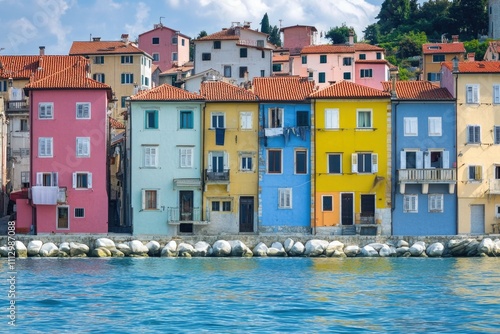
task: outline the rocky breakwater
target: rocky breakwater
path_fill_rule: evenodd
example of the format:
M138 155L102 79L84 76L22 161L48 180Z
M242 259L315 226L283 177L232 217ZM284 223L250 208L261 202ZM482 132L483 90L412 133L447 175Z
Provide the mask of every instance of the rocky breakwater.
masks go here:
M58 245L52 242L43 242L39 240L32 240L26 245L20 241L15 243L17 257L145 257L149 256L154 257L250 257L254 256L259 257L473 257L477 256L490 257L500 257L500 239L484 238L480 240L472 239L451 239L443 243L437 241L427 245L425 241L417 241L410 245L406 240L388 240L383 243L375 242L364 245L347 245L337 240L331 241L316 239L309 240L304 243L288 238L282 243L278 241L273 242L269 245L259 241L252 249L239 240L217 240L211 245L204 241L199 241L193 244L187 242L172 240L163 245L154 240L147 242L136 240L116 243L108 238L98 238L90 245L77 242L63 242ZM9 250L8 246L0 246L0 257L8 257Z

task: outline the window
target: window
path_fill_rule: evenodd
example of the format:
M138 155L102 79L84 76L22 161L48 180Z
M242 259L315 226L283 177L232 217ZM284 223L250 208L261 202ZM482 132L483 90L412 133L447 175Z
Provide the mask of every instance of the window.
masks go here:
M25 132L29 131L28 120L26 119L20 119L20 126L19 131L21 132Z
M500 125L499 127L498 125L493 127L494 137L494 144L500 144Z
M381 52L377 52L376 55L376 59L378 60L382 59L382 53Z
M469 104L479 104L479 85L477 84L469 84L471 85L466 85L466 103Z
M76 118L79 119L90 119L91 117L91 107L90 103L76 103Z
M121 84L133 84L134 82L134 77L133 73L122 73L121 76Z
M58 206L57 209L57 229L69 229L69 221L70 223L69 216L69 207L67 206Z
M281 209L291 209L292 207L292 188L278 188L278 208Z
M428 199L429 202L428 205L429 212L442 212L444 211L443 194L429 194Z
M307 57L308 56L304 55L302 56L301 57L301 63L303 64L307 64Z
M500 104L500 86L499 84L495 84L494 86L493 84L493 103L496 104Z
M441 79L441 73L437 72L431 72L427 73L427 80L430 81L440 81Z
M327 63L327 55L320 55L320 63Z
M265 46L264 40L257 40L257 47L262 48Z
M245 78L246 73L247 75L248 70L246 66L243 66L239 67L239 78Z
M92 173L84 172L75 172L77 173L73 173L73 188L78 189L91 189L92 187Z
M352 166L352 173L374 173L378 172L378 154L370 153L355 153L351 155L352 162L351 160Z
M250 130L253 128L252 113L253 112L240 112L240 128L243 130Z
M142 209L145 210L157 210L159 209L158 202L158 190L143 190L142 193Z
M351 80L351 72L344 72L343 75L344 80Z
M331 174L341 174L342 172L342 155L338 153L331 153L333 154L328 154L327 167L328 173Z
M339 127L339 109L325 109L325 129L338 129Z
M1 80L0 83L0 92L6 92L7 90L8 85L8 81L6 80Z
M172 37L171 41L173 45L177 45L178 43L178 38L179 37L176 36Z
M39 119L53 119L53 110L54 108L53 103L39 103L38 112Z
M90 157L90 137L77 137L76 140L76 156L79 157Z
M179 149L180 159L180 168L192 168L193 166L193 153L194 149L191 147L182 147Z
M152 54L153 60L154 62L158 62L160 59L160 54L158 53L154 53Z
M104 64L104 56L95 56L94 60L94 64Z
M158 45L160 40L159 37L152 37L152 44L154 45Z
M496 218L500 218L500 205L495 205L495 216Z
M299 126L309 126L309 113L306 111L297 111L296 114L296 125Z
M178 53L176 52L172 52L172 61L177 61L178 59Z
M418 136L418 118L416 117L404 117L404 136Z
M121 108L126 108L127 98L128 100L129 96L122 96L121 99Z
M414 194L410 194L412 195L404 195L403 198L403 212L408 213L418 213L418 195Z
M248 50L247 48L241 48L240 51L240 58L247 58Z
M325 72L319 72L318 75L318 82L321 83L325 83L326 81L326 77Z
M260 76L263 77L265 77L265 70L261 70L260 72Z
M344 57L343 60L343 65L346 66L351 66L352 64L352 58L350 57Z
M443 54L434 54L432 57L432 62L438 63L446 61L445 60L445 55Z
M363 110L358 110L357 115L357 128L372 128L372 126L371 111Z
M278 174L282 173L282 151L280 150L271 149L269 150L268 151L267 157L268 162L267 167L267 173L272 174Z
M213 48L216 49L221 49L221 41L214 41L213 44Z
M213 201L211 202L212 204L212 211L220 211L220 201Z
M470 144L479 144L481 143L480 132L480 126L476 125L470 125L468 126L467 127L467 143Z
M326 195L322 196L322 211L326 211L329 212L333 211L333 196L329 195Z
M496 165L495 167L494 165L494 179L496 180L500 180L500 165Z
M282 64L276 63L278 64L273 64L273 72L281 72L282 70Z
M248 154L243 154L241 155L240 166L240 170L243 171L252 171L253 165L253 160L252 155Z
M223 201L222 204L222 211L225 212L230 212L231 210L231 202L229 201Z
M224 65L223 72L224 70L224 77L229 78L231 77L232 73L231 69L232 69L230 65Z
M363 78L371 78L372 76L372 69L361 69L360 72L360 77Z
M58 186L58 174L54 172L37 172L36 175L36 186L49 186L47 187L54 186L52 187Z
M74 213L75 218L84 218L85 216L85 212L84 208L75 208Z
M181 110L180 113L180 129L193 129L193 112L189 110Z
M308 162L307 155L307 151L305 150L296 150L295 153L295 174L307 174L307 166Z
M403 169L409 169L422 168L423 151L408 150L404 150L406 151L401 151L400 156L400 168Z
M129 55L125 56L121 56L121 63L124 64L133 64L133 56Z
M482 166L476 165L470 165L468 169L468 177L469 181L481 181L482 179Z
M93 74L93 79L96 81L103 83L105 83L105 74L103 73L97 73Z
M150 168L154 168L158 167L158 146L143 146L143 167Z
M202 53L202 61L210 61L211 59L211 53Z
M366 54L359 54L359 59L362 60L366 60Z
M144 79L144 85L149 87L149 79L150 78L146 77Z
M146 110L145 113L145 129L158 129L158 110Z
M53 155L53 138L51 137L40 137L38 140L38 156L41 157L52 157Z
M283 126L283 119L284 109L282 108L269 108L269 122L268 127L271 128L282 128Z
M28 171L21 171L21 178L22 188L29 188L30 180L30 172Z
M221 112L215 112L211 113L211 127L212 129L219 128L225 128L225 114Z
M428 135L431 136L441 136L442 134L442 118L440 117L429 117L428 120Z

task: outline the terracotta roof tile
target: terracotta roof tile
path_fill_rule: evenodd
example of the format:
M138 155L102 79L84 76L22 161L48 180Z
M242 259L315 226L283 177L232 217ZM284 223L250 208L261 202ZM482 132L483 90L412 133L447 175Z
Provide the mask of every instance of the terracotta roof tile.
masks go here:
M72 55L94 55L117 54L146 54L143 50L139 49L134 43L126 43L122 41L74 41L70 49L69 54Z
M432 54L453 53L465 53L466 51L464 45L464 43L460 42L457 42L453 43L427 43L422 45L422 50L423 54Z
M298 25L298 24L294 26L289 26L281 28L280 27L280 32L287 30L287 29L300 27L309 28L313 31L317 31L317 30L314 26L302 25Z
M126 128L124 124L117 120L111 117L108 117L109 121L110 124L113 129L124 129Z
M282 77L256 77L253 79L254 93L258 96L260 100L267 101L301 101L306 100L313 91L314 87L314 82L302 77L296 76L286 76Z
M311 94L310 97L313 98L328 98L332 99L353 98L389 98L390 94L387 92L373 88L361 85L347 81L341 81Z
M257 101L257 96L250 91L244 89L225 82L219 81L206 81L201 84L200 91L201 95L205 97L207 101Z
M38 61L41 56L0 56L0 78L4 78L6 79L10 78L17 79L28 79L35 72L38 67Z
M272 60L274 62L288 62L290 57L289 55L284 55L276 54L278 55L273 55Z
M454 99L450 92L446 88L442 88L428 81L396 81L396 90L397 98L403 100L452 100ZM392 82L387 81L382 83L383 87L385 91L390 92L392 88Z
M376 51L383 52L384 50L383 48L376 46L364 43L355 43L352 45L343 44L313 45L303 47L301 53L304 54L315 54L336 53L352 53L362 51Z
M376 59L374 60L356 60L355 63L358 64L386 64L390 66L392 66L387 60L383 59Z
M130 97L131 100L138 101L182 101L201 100L205 100L202 96L184 90L167 84L163 84L159 86L149 90L142 91L137 94Z
M489 45L496 53L500 52L500 41L496 40L498 41L491 41L490 40Z
M239 40L240 38L239 36L235 34L235 30L233 29L224 29L224 30L205 36L196 40L201 41L222 40Z
M500 61L466 61L462 62L459 62L459 72L462 73L500 73ZM453 65L451 61L441 63L443 64L441 65L447 67L450 71L453 69Z
M193 66L181 66L177 67L173 67L169 69L162 72L161 71L161 75L168 74L175 74L179 72L183 72L182 73L190 71L195 67Z

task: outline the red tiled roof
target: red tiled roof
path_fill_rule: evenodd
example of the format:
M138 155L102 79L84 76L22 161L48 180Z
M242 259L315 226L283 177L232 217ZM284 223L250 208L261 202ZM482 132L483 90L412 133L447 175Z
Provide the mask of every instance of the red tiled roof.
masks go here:
M70 55L94 55L117 54L146 54L143 50L139 49L134 43L119 41L74 41L69 52Z
M356 60L355 63L358 64L386 64L390 66L392 65L386 60L384 59L376 59L374 60Z
M142 91L137 94L130 97L131 100L138 101L180 101L201 100L205 100L202 96L184 90L167 84L163 84L159 86L149 90Z
M314 87L314 82L302 77L296 76L286 76L282 77L256 77L253 79L254 93L258 96L260 100L267 101L301 101L306 100L313 91Z
M263 35L263 37L269 35L246 27L232 27L230 28L224 29L220 31L197 39L197 41L223 40L239 40L240 36L236 34L236 28L239 28L241 30L248 30L253 32L259 34Z
M465 53L466 51L464 45L464 43L460 42L456 42L452 43L427 43L422 45L422 50L423 54L432 54L453 53Z
M500 61L466 61L464 62L458 62L459 68L459 73L500 73ZM442 62L442 66L444 66L452 72L453 66L452 61L445 61L447 62Z
M162 72L161 71L161 75L170 74L175 74L179 72L187 72L193 69L195 67L190 65L191 66L185 66L173 67L169 69Z
M273 55L272 60L274 62L288 62L290 57L287 53L287 55L283 55L277 54L278 55Z
M126 128L124 124L117 120L111 117L108 117L109 122L112 128L115 129L124 129Z
M302 25L298 25L298 24L294 26L291 26L280 28L280 32L281 32L287 29L300 27L309 28L312 30L310 31L317 31L317 30L314 26Z
M257 99L256 95L250 91L244 89L225 82L219 81L206 81L201 84L200 90L200 94L205 97L207 101L256 101Z
M47 55L41 56L37 55L29 56L0 56L0 78L26 79L30 79L31 81L38 80L44 76L52 74L72 65L78 61L86 61L85 58L78 56L56 55Z
M376 46L364 43L355 43L352 45L343 44L313 45L303 47L301 53L304 54L316 54L337 53L352 53L362 51L376 51L383 52L384 50L383 48Z
M450 92L446 88L442 88L428 81L396 81L396 93L398 99L407 100L452 100L454 99ZM390 92L392 88L392 82L388 81L382 83L383 87L385 91Z
M192 39L189 36L182 34L177 30L167 27L160 23L160 24L155 25L153 29L150 30L143 33L139 34L139 37L145 34L147 34L154 31L158 30L162 31L160 30L166 29L171 31L175 33L178 35L188 39Z
M496 40L497 41L490 41L489 43L489 47L491 47L495 52L499 53L500 51L500 41Z
M337 99L346 98L389 98L390 94L387 92L373 88L361 85L347 81L341 81L311 94L310 97L313 98L339 98Z

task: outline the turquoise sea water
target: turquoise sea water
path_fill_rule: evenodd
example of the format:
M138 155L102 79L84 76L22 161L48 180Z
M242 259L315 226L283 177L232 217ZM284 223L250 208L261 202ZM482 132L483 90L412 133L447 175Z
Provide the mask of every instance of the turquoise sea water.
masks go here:
M201 332L218 333L488 333L500 333L500 260L496 258L351 258L344 259L326 258L97 258L69 259L29 258L16 260L16 328L8 327L8 284L3 280L1 287L2 316L0 332L39 333L195 333ZM2 278L8 275L7 261L0 261Z

